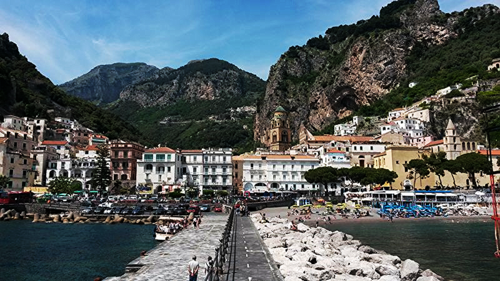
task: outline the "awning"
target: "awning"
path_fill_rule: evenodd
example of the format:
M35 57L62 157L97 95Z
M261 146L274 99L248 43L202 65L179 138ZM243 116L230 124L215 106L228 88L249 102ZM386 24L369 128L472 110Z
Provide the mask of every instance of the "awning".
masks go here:
M91 190L91 191L88 192L90 193L97 193L99 192L95 190Z

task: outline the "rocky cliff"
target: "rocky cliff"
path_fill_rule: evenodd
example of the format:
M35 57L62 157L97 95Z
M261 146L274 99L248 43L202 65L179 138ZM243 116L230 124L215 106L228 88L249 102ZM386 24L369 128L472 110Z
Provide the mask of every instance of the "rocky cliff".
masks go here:
M265 82L256 76L240 69L234 65L224 61L213 58L212 59L192 61L186 65L174 70L169 68L163 69L152 76L125 88L120 95L121 101L132 101L137 103L142 107L161 106L170 105L180 100L191 102L199 100L214 100L227 98L242 97L261 92L265 86Z
M59 87L69 94L88 100L100 103L109 103L118 99L122 90L127 86L133 84L149 77L158 72L158 68L144 63L115 63L113 64L97 66L87 73L61 85Z
M195 60L177 69L162 69L152 76L127 87L121 92L119 101L108 106L110 110L136 125L144 134L149 136L147 145L165 144L177 148L228 147L238 149L251 150L253 145L252 137L253 133L252 121L255 115L255 107L258 100L263 96L265 89L265 82L256 76L240 69L234 65L218 59Z
M415 45L441 45L458 35L454 27L459 18L459 14L445 15L440 11L437 0L398 0L381 9L380 15L349 25L334 27L327 30L325 35L310 39L305 46L294 46L281 56L277 63L271 67L267 86L263 102L259 104L254 127L254 139L267 143L268 139L266 132L270 125L270 117L276 106L281 105L290 112L290 118L294 140L298 138L298 128L302 124L312 131L320 130L335 120L347 116L362 106L367 105L389 93L393 89L397 88L407 75L407 59Z

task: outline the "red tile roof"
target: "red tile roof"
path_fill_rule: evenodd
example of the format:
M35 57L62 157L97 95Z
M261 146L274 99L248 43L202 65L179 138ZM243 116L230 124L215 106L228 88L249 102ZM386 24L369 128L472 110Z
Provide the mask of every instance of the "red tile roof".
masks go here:
M491 152L492 156L500 156L500 150L496 149L498 150L492 150ZM478 150L478 154L479 153L483 155L487 155L487 152L489 151L485 150Z
M329 152L327 153L341 153L345 154L345 152L335 149L331 149L327 151Z
M156 148L148 149L144 152L149 153L175 153L175 150L172 149L168 147L154 147Z
M47 140L42 142L42 145L66 145L69 143L66 141L55 141Z
M433 141L424 146L424 147L428 147L438 145L443 144L443 140L435 140L437 141Z
M181 150L181 153L201 153L204 151L200 150Z
M98 150L97 145L88 145L85 149L85 150L90 151L96 151Z

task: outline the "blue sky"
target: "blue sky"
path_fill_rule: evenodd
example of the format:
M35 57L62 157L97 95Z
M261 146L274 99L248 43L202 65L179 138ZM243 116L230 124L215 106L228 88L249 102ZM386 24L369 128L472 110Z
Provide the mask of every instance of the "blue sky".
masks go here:
M8 32L11 40L18 44L20 51L36 64L38 69L55 83L60 84L85 73L97 65L118 62L145 62L161 68L167 66L176 68L185 64L190 60L215 57L226 60L267 80L269 69L291 45L303 45L310 38L324 33L327 28L341 24L350 24L378 13L381 7L388 4L390 0L215 0L138 1L118 0L101 1L27 0L22 1L0 0L0 32ZM441 10L448 12L490 3L500 6L500 0L440 0Z

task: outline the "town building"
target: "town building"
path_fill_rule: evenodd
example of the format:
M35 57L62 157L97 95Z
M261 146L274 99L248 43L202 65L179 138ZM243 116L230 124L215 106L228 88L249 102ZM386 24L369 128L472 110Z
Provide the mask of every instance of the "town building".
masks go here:
M57 160L60 156L53 147L39 146L32 150L31 151L31 158L33 159L34 175L34 186L47 186L47 174L46 172L49 167L49 163Z
M294 191L300 193L310 193L318 190L318 186L307 182L304 177L305 172L311 169L317 168L321 161L316 157L304 155L275 155L271 154L267 155L241 155L241 162L243 174L242 178L243 190L254 193Z
M59 154L61 159L68 158L70 157L71 145L66 141L60 141L46 140L41 143L41 146L50 147L54 149Z
M142 154L142 159L136 160L137 165L136 169L137 173L136 185L142 190L149 191L144 193L162 193L171 192L176 188L181 188L181 182L177 180L180 174L181 159L179 153L172 149L167 147L156 147L154 148L145 150ZM126 180L130 178L128 174L122 172L121 177L114 180L121 179ZM121 167L122 170L131 170L127 168ZM121 155L119 155L114 159L119 159ZM148 189L144 189L141 187L148 187ZM114 162L118 166L119 162ZM113 174L118 178L118 174ZM129 153L133 152L130 149ZM119 170L119 167L114 168Z
M493 59L491 64L487 67L488 71L492 71L497 70L495 71L500 71L500 58L497 58Z
M393 120L402 116L406 110L403 108L396 108L388 113L387 123Z
M10 180L8 184L8 189L15 191L22 191L24 187L32 185L34 174L32 170L33 160L30 156L28 150L22 150L18 148L14 149L13 146L13 139L9 137L0 136L0 175L6 175Z
M39 142L45 140L46 134L46 132L48 128L48 121L45 119L41 119L35 118L37 119L27 121L27 124L28 134L32 136L33 140Z
M269 135L271 139L270 142L270 151L285 151L291 147L291 137L290 124L288 118L288 112L282 107L280 106L275 110L273 118L271 122L271 129Z
M115 181L120 180L122 186L129 188L136 185L137 179L137 161L144 158L143 157L144 148L141 144L133 142L129 142L118 140L114 140L109 144L110 152L110 156L111 166L110 166L112 178Z
M0 127L9 128L7 129L12 129L20 131L26 131L26 122L25 118L18 117L13 115L6 115L5 117L4 115L4 120L0 125Z
M350 158L351 166L368 167L373 167L373 157L385 151L386 144L375 141L371 141L369 142L353 142L351 145L350 150L348 154Z
M209 148L207 149L202 149L203 155L203 175L202 188L212 190L224 190L228 191L232 190L232 148Z
M85 146L90 144L90 136L92 133L91 131L85 128L77 128L79 129L74 129L71 133L71 141L72 143Z
M242 194L243 192L243 163L244 157L242 156L233 156L232 159L232 172L233 190L235 194Z
M340 169L341 168L351 168L351 162L349 157L347 156L345 151L342 151L337 149L331 148L332 149L327 149L321 148L325 151L320 155L321 161L320 166L326 166Z
M182 182L189 187L196 187L203 191L203 150L180 150L181 158L181 167L180 174L182 178Z

